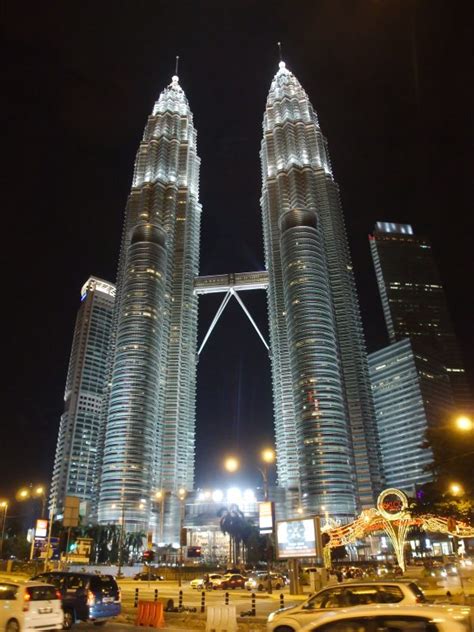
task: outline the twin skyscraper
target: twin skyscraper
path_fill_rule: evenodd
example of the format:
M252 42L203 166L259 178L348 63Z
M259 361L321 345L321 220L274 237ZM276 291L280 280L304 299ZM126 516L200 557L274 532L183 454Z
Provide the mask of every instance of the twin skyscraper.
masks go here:
M296 495L305 513L320 513L322 507L344 521L362 508L371 506L382 486L377 436L361 319L338 188L333 178L327 144L309 98L296 78L281 61L267 97L261 146L262 184L261 199L269 313L270 355L273 387L278 486ZM157 541L176 542L180 492L194 490L198 293L201 205L199 199L199 160L193 115L176 75L157 99L138 150L132 186L126 209L114 305L110 310L110 341L100 400L91 430L93 453L76 471L83 478L84 498L91 501L99 523L126 523L128 530L154 531ZM52 503L59 511L64 494L81 495L64 477L74 458L59 443L52 486ZM167 495L166 511L156 510L157 491ZM94 292L102 281L94 280Z

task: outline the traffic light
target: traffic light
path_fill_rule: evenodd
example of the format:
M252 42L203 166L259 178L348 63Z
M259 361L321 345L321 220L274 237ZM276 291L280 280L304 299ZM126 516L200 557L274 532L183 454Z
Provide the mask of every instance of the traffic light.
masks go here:
M145 550L143 554L143 561L146 563L150 563L154 561L155 557L155 552L152 550Z
M187 550L187 554L188 558L196 558L201 557L202 553L202 550L200 546L189 546Z

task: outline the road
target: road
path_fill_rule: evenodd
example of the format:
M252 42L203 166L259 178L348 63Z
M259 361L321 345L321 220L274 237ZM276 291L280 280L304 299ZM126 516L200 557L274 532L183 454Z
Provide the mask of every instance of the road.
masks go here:
M158 588L158 597L160 601L174 600L174 605L178 606L179 587L176 581L157 581L148 583L140 581L121 580L119 583L122 590L122 599L125 607L132 607L137 587L139 591L139 599L154 600L154 591ZM296 603L295 598L290 598L287 589L276 591L270 596L265 593L256 593L256 610L257 616L265 616L280 607L279 594L284 593L285 606ZM248 590L228 590L229 603L236 606L237 613L251 610L251 594ZM183 593L183 606L196 607L199 613L201 602L201 591L194 590L189 586L189 582L183 582L181 589ZM226 592L221 590L214 590L205 592L206 605L224 605Z

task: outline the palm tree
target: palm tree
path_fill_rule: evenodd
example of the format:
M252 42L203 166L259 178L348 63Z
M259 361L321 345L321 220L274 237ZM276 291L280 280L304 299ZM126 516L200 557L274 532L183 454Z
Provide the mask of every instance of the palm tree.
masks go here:
M220 526L222 533L229 534L230 541L229 556L229 564L234 565L239 561L240 555L240 547L241 543L246 544L250 537L252 532L252 526L237 505L232 504L227 507L222 507L217 514L220 519Z

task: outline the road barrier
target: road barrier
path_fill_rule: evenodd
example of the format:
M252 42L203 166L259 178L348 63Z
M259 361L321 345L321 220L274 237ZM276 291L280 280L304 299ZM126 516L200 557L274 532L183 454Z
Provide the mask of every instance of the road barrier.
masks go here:
M256 615L256 597L255 593L252 593L251 596L251 616L255 617Z
M228 606L229 604L229 594L226 590L225 595L225 605Z
M183 591L181 590L179 591L178 600L178 608L181 609L183 608Z
M165 624L163 609L163 605L161 602L143 601L138 601L138 610L135 625L140 626L144 626L158 628L163 628Z
M201 594L201 610L200 608L201 613L204 613L205 611L205 605L206 595L205 591L202 591Z
M158 589L155 588L154 591L154 602L157 602L158 600Z
M134 607L135 609L138 605L139 597L139 588L137 588L135 589L134 602Z
M284 602L284 595L282 592L280 595L280 609L281 609L285 607Z
M237 632L236 610L235 606L208 606L207 611L206 632Z

